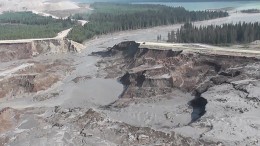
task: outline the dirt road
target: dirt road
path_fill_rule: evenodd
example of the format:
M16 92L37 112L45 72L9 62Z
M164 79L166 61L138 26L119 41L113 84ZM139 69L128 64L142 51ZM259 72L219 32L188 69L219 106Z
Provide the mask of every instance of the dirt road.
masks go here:
M188 43L190 44L184 43L168 43L150 42L137 42L140 43L142 47L146 47L148 46L152 47L156 47L156 49L175 49L187 51L198 52L202 51L206 51L213 54L226 53L233 53L237 55L249 55L260 56L260 50L256 50L240 49L235 49L231 48L214 46L210 45L194 43Z
M69 28L69 29L62 31L61 32L57 34L57 36L53 38L41 38L27 39L11 40L0 40L0 44L7 44L18 43L22 43L31 42L37 40L46 40L57 39L61 39L66 37L71 30L73 28Z

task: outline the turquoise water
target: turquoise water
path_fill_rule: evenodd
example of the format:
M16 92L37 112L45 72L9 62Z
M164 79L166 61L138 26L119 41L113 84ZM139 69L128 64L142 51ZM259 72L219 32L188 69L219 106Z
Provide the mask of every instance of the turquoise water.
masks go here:
M199 10L216 9L231 7L237 9L235 10L249 9L256 8L256 9L260 8L260 2L258 1L238 1L234 2L138 2L134 4L159 4L176 7L181 6L188 10L192 10L196 11Z
M195 10L195 11L199 10L216 9L231 7L236 9L237 10L248 9L257 8L255 9L260 9L260 1L236 1L232 2L137 2L133 4L158 4L170 6L176 7L181 6L187 9L188 10ZM81 2L85 2L87 3L95 1L104 1L106 0L75 0L73 1ZM106 1L111 1L112 0L108 0Z

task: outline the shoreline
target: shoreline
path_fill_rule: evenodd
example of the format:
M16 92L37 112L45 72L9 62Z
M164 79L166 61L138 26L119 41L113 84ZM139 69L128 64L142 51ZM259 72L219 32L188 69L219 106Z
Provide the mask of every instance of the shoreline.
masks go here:
M255 8L258 6L257 8L260 8L260 2L255 0L251 1L244 1L239 0L235 1L215 1L207 2L209 1L191 2L180 2L182 1L176 2L134 2L130 4L159 4L168 6L173 7L173 6L178 7L180 6L185 8L186 10L193 11L202 11L210 9L224 9L229 7L233 7L234 9L238 11L246 9ZM217 5L220 3L224 3L223 4L222 6ZM204 4L208 6L206 7L200 6ZM257 5L256 4L254 3L257 3Z

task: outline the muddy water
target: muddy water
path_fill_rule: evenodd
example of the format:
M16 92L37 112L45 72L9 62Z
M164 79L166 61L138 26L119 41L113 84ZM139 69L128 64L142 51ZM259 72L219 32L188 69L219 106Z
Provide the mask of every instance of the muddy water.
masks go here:
M197 97L189 102L189 105L192 106L193 110L193 112L191 114L191 120L190 124L194 122L204 115L206 112L207 99L204 98L199 96L200 97Z
M62 95L63 98L68 99L64 101L63 106L68 107L76 107L87 106L91 107L108 105L118 99L118 97L122 91L123 90L123 86L114 79L107 79L96 78L85 81L75 84L76 83L71 83L70 85L64 88L65 89L63 94Z
M7 107L9 107L21 109L29 107L52 107L60 105L67 107L97 107L107 105L116 100L123 90L123 86L115 79L108 79L96 78L97 70L98 69L95 65L100 58L92 56L88 56L91 52L105 49L112 45L109 40L106 46L101 43L91 43L87 45L87 49L85 49L82 53L78 54L56 55L45 56L52 59L57 59L66 57L66 59L70 60L74 60L74 64L70 64L76 69L72 73L68 74L66 78L50 88L48 90L37 93L37 97L40 93L40 95L46 96L53 93L58 93L58 96L53 97L42 101L38 101L33 98L34 95L23 95L22 97L11 99L7 101L0 102L0 109ZM78 83L74 83L72 80L76 78L76 77L87 76L92 79L83 80ZM42 59L44 60L44 56L43 57L33 58L38 61Z
M107 105L117 100L119 96L123 90L123 86L115 79L111 79L97 78L96 76L98 68L94 65L102 58L95 57L93 56L89 56L91 52L105 49L96 44L90 44L87 48L83 53L70 56L75 61L74 65L75 69L71 74L72 75L67 76L57 88L52 90L59 93L59 95L53 99L47 100L39 104L49 106L54 106L58 105L69 108L79 107L94 108ZM72 80L79 77L84 77L86 76L91 79L83 79L76 83Z
M109 47L114 45L112 41L101 42L93 40L86 44L86 48L83 53L77 55L75 62L75 71L69 76L65 79L64 84L60 88L61 92L60 98L62 101L61 105L65 107L96 107L108 105L116 100L123 90L123 85L118 82L117 79L111 79L97 78L96 76L98 68L95 65L101 58L89 55L93 52L103 50ZM92 79L83 80L75 83L71 81L77 77L87 76Z

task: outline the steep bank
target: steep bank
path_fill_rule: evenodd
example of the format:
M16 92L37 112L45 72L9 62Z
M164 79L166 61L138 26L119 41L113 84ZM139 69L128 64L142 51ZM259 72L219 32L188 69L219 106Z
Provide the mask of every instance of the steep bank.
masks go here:
M0 145L25 145L29 143L33 145L41 144L58 145L137 145L216 145L216 143L199 140L195 140L191 138L179 135L174 132L165 133L164 131L156 130L149 126L135 126L122 121L114 119L104 112L111 102L115 101L122 90L122 85L116 82L116 79L103 79L103 75L99 80L95 75L95 64L98 58L90 56L85 52L87 54L72 54L68 53L67 55L51 54L33 58L33 59L39 61L15 67L2 73L5 76L7 71L18 80L12 78L8 81L5 81L11 76L4 77L4 85L9 82L12 85L17 85L15 88L6 84L10 87L9 93L4 100L0 103L0 107L13 107L4 109L0 113L0 118L5 118L4 124L7 126L0 127L1 131L0 140ZM62 83L56 87L52 87L49 91L47 83L53 82L47 78L53 75L60 75ZM76 71L67 76L66 80L62 80L69 70L75 68ZM75 63L68 59L70 58L76 59ZM29 73L31 77L21 77ZM61 56L62 60L56 60ZM21 63L23 60L19 60Z
M72 72L74 68L72 67L73 59L66 58L62 57L67 53L78 53L86 47L81 44L75 42L64 38L69 30L65 30L59 34L56 38L35 39L13 40L6 40L0 41L0 63L2 69L0 71L0 99L2 102L27 96L35 96L38 92L47 90L52 87L60 81L64 79L68 74ZM35 100L43 100L52 97L52 94L50 97L48 96L36 98Z
M59 53L76 52L80 52L84 47L84 46L73 41L64 38L61 39L49 39L29 40L20 40L22 41L17 40L9 41L1 41L0 44L0 62L6 62L14 60L27 59L34 57L35 57L41 54L52 53Z
M238 56L211 54L184 52L182 50L162 49L139 48L139 44L134 42L123 42L103 52L92 53L95 55L100 55L103 57L111 57L106 68L108 73L108 77L116 75L120 75L122 71L127 73L119 79L123 84L129 88L134 87L142 88L149 87L153 87L157 88L162 87L177 88L185 92L189 92L195 95L201 94L207 90L210 87L216 84L220 84L234 81L244 79L254 78L258 79L260 76L249 71L247 66L250 64L259 64L259 58ZM116 74L112 74L111 71L117 71ZM135 95L130 96L135 98Z
M166 49L162 49L158 46L152 47L152 49L140 47L138 43L132 42L123 42L105 51L91 54L105 57L97 65L107 72L106 78L122 76L118 79L124 85L125 89L118 101L110 105L107 112L111 117L122 120L124 116L127 120L122 121L137 125L149 125L157 129L165 129L166 125L172 127L172 130L186 136L190 136L194 138L220 142L226 145L241 145L248 144L257 145L260 133L259 128L259 115L258 117L260 102L260 93L258 92L260 75L258 69L260 66L260 61L258 58L245 56L234 52L223 56L221 52L214 51L214 52L187 51L175 47ZM166 112L166 120L160 115ZM119 108L120 112L112 111ZM183 97L180 100L177 96ZM236 122L240 117L241 121ZM189 95L195 99L190 99ZM167 100L168 103L161 102ZM164 107L159 105L164 103ZM247 132L252 130L252 134ZM181 115L179 110L183 111ZM189 113L190 117L186 117Z
M21 62L19 66L13 65L8 68L5 68L6 71L0 72L0 102L3 103L12 100L21 98L32 97L36 96L34 100L43 100L50 97L46 96L40 97L37 96L40 91L45 91L49 89L54 85L65 78L67 74L73 71L74 68L71 66L72 60L66 59L48 59L46 60L30 61L26 63Z

